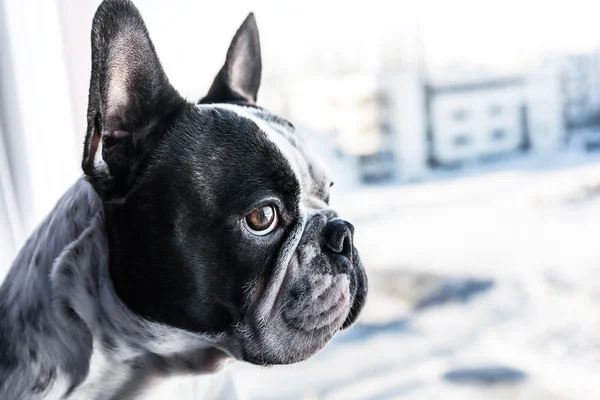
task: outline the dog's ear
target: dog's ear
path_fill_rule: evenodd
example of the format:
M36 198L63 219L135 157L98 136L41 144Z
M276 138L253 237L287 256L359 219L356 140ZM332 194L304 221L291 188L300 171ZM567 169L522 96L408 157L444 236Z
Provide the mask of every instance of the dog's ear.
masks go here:
M225 63L217 75L208 93L200 102L205 103L245 102L254 104L256 101L261 79L262 66L259 34L254 16L251 12L237 31L228 50Z
M141 16L133 4L127 0L106 0L99 7L94 17L91 36L92 54L92 63L87 120L88 124L82 163L82 167L89 180L104 199L124 196L143 164L182 105L184 101L170 84L162 68Z

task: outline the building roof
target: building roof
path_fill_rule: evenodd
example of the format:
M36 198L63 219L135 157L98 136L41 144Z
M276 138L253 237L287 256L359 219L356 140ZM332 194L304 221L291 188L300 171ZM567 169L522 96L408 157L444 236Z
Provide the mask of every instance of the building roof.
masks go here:
M433 95L456 93L471 92L484 90L503 89L510 87L524 86L525 81L524 77L518 76L514 76L512 77L507 77L466 82L437 85L429 85L428 88Z

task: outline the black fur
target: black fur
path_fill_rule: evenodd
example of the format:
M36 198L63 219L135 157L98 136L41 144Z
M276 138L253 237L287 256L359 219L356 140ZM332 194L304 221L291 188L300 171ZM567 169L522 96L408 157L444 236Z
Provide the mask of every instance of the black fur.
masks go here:
M87 118L88 124L82 166L84 171L103 199L108 200L122 197L131 186L135 175L143 169L148 157L183 107L185 102L170 84L161 66L143 21L137 9L128 0L103 1L95 15L91 32L92 62ZM94 163L99 149L107 169L100 169Z
M266 197L281 197L282 222L287 226L294 223L296 204L300 188L291 171L272 144L260 139L260 132L230 113L211 110L201 113L191 106L172 129L178 134L167 134L157 157L129 194L127 203L107 204L113 240L111 271L118 293L133 310L148 318L169 323L192 331L215 332L227 330L241 320L244 301L242 287L268 272L253 265L267 265L285 238L285 229L280 230L261 245L243 236L239 229L239 221L259 202ZM211 185L216 181L221 183L217 186Z
M207 95L202 99L200 103L215 103L238 102L255 104L261 80L262 65L259 35L254 16L251 12L240 27L234 37L227 53L226 62L217 75Z

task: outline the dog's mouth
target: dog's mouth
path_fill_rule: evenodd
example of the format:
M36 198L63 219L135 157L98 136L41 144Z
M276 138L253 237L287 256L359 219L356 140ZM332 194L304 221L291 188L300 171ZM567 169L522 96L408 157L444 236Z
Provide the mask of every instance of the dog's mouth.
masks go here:
M363 268L358 259L344 262L336 257L331 257L321 254L310 263L302 263L302 253L297 248L285 269L279 277L274 277L255 299L256 305L255 312L249 312L248 328L242 335L243 360L255 364L264 365L289 364L305 360L323 348L339 330L347 327L353 323L361 309L366 291ZM320 273L318 267L325 259L333 266ZM264 309L265 303L269 303L269 311Z
M349 278L344 274L335 276L329 275L315 275L310 278L314 286L312 292L300 300L290 296L286 300L290 305L284 308L282 314L282 319L290 328L298 331L304 333L314 334L319 332L336 331L340 328L348 315L350 308L350 293Z

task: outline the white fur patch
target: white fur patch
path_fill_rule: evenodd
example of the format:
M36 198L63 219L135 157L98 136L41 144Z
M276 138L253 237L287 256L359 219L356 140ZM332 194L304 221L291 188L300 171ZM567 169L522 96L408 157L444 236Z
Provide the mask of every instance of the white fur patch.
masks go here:
M68 390L69 384L68 380L64 377L59 375L55 380L48 391L44 394L43 399L46 400L59 400L64 399L64 393Z
M241 117L251 120L254 123L264 132L266 136L280 151L289 164L300 183L303 183L303 172L301 167L298 162L300 154L289 141L278 132L270 126L268 122L260 118L253 113L251 108L238 105L228 104L209 104L211 105L198 104L197 108L214 108L228 110L233 112Z
M129 380L131 375L128 367L120 363L111 362L103 351L101 351L98 343L94 343L94 348L90 362L90 369L87 377L83 383L75 389L75 391L67 398L70 400L83 400L101 398L113 390L119 388Z

